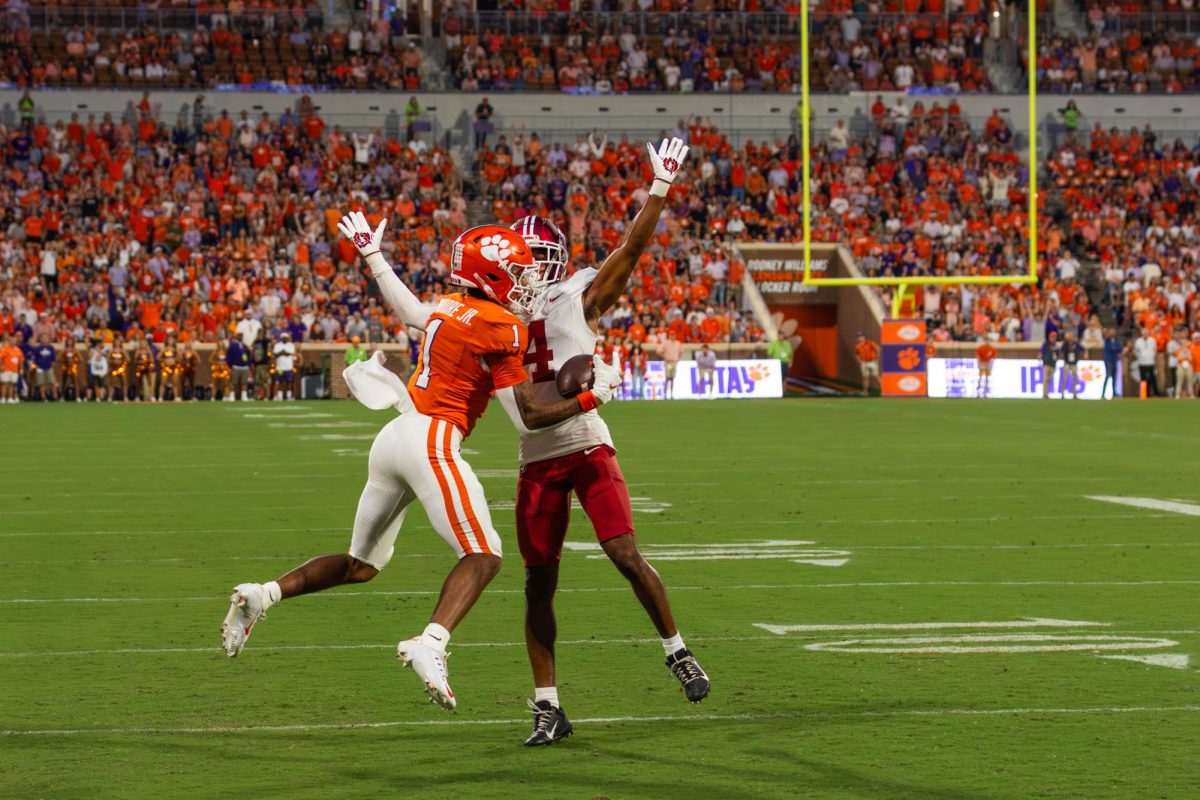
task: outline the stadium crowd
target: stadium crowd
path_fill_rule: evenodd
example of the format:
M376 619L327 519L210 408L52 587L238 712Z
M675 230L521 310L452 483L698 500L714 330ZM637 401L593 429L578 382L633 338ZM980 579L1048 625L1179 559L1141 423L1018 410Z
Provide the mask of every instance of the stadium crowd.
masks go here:
M1193 93L1200 89L1200 42L1195 33L1185 34L1167 30L1144 31L1134 28L1121 33L1104 30L1083 36L1072 34L1043 34L1039 36L1037 72L1039 90L1054 93Z
M335 223L345 209L366 208L375 218L392 217L389 245L392 260L419 292L431 297L442 290L448 245L467 222L459 177L451 159L413 133L407 141L327 127L308 101L277 118L213 114L194 106L195 125L158 121L147 96L131 118L73 118L50 125L29 115L16 129L2 129L4 182L0 192L0 335L16 335L25 350L44 343L101 344L114 350L163 350L174 344L230 338L245 315L260 321L274 347L286 330L296 342L343 341L354 335L377 342L403 334L375 297L350 244L339 237Z
M1111 316L1113 324L1128 337L1135 364L1145 367L1158 363L1159 370L1144 370L1152 393L1159 393L1156 375L1165 366L1166 390L1183 393L1200 363L1200 235L1196 218L1200 207L1200 147L1189 148L1183 141L1161 139L1149 125L1124 131L1103 128L1097 123L1090 132L1070 134L1046 164L1065 204L1084 213L1071 214L1069 228L1058 233L1048 257L1057 272L1074 275L1082 264L1094 264L1102 280L1101 310Z
M422 80L421 51L405 35L405 17L401 14L351 25L344 29L325 29L320 3L251 3L229 2L183 7L176 28L147 24L143 15L131 14L129 27L97 27L95 18L78 8L46 8L50 25L32 26L10 7L0 21L0 82L23 88L114 86L139 88L312 87L324 90L418 90ZM144 3L138 7L148 13Z
M757 25L753 18L734 33L710 30L711 21L698 15L683 15L679 27L642 35L614 20L580 14L571 16L549 32L540 25L536 32L495 28L475 31L452 16L443 22L457 87L468 90L550 89L597 94L639 92L800 92L801 62L796 29L778 30L767 19ZM986 91L991 87L982 58L988 26L975 1L971 11L950 17L939 2L913 3L911 13L881 24L870 14L850 9L849 4L833 3L815 15L811 55L812 85L829 91L892 90L939 86L965 92Z
M416 131L392 140L379 131L366 135L328 127L307 99L279 117L208 113L202 103L191 110L199 125L158 120L148 95L127 119L79 117L49 125L31 111L16 128L0 128L0 167L8 177L0 188L0 336L13 337L30 387L79 381L69 394L161 397L164 384L180 396L176 358L194 342L234 341L249 319L266 334L249 336L251 382L261 396L273 395L269 373L254 381L253 370L274 365L274 349L286 333L301 350L306 342L412 342L381 302L335 222L348 209L363 209L376 221L389 217L388 257L417 293L431 302L444 292L450 242L468 223L462 178L449 155L425 143ZM635 344L666 341L672 331L681 342L757 341L763 332L736 304L742 265L709 240L725 223L710 219L700 193L684 187L676 194L689 199L664 220L652 257L656 266L605 319L605 352L626 355ZM532 134L516 160L523 170L492 186L497 164L513 160L506 141L481 151L482 170L498 219L512 222L518 210L552 216L570 233L575 267L598 264L613 247L647 184L641 147L626 143L587 163L588 185L609 187L593 206L574 184L567 203L559 148L541 149ZM115 392L111 379L125 377L123 357L134 358L132 383ZM92 366L62 362L67 353L87 353ZM117 358L104 376L96 347ZM242 394L234 371L224 392ZM752 178L750 193L765 213L757 182ZM43 375L46 359L60 360L53 375ZM151 362L138 368L135 353L149 351ZM93 365L96 372L93 391L84 391ZM753 162L767 166L766 149ZM531 191L535 178L546 191ZM711 127L703 135L721 139Z
M405 13L361 19L343 27L326 27L320 2L139 4L118 24L86 9L45 4L34 25L19 1L0 17L0 81L22 88L111 86L140 88L303 87L309 90L420 90L423 78L422 53L408 33ZM794 4L726 2L691 5L662 0L636 9L653 12L634 30L601 3L507 4L505 17L480 17L453 2L438 10L437 21L455 87L470 91L557 90L576 93L683 92L800 92L801 72ZM990 27L978 0L954 3L949 10L941 0L855 6L836 0L813 10L812 86L830 91L918 89L931 86L965 92L990 90L982 49ZM750 12L739 25L723 22L702 11Z

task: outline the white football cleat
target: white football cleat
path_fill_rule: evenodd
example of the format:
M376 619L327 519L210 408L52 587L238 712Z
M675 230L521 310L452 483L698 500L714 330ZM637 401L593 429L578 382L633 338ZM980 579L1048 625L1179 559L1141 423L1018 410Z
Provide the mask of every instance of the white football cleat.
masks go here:
M398 643L397 656L404 666L413 668L424 683L431 703L437 704L449 710L456 708L456 700L448 682L448 672L446 664L447 653L442 652L421 643L418 637Z
M230 609L221 627L221 634L225 651L230 658L236 657L242 650L255 624L265 617L266 590L261 584L245 583L236 586L230 600Z

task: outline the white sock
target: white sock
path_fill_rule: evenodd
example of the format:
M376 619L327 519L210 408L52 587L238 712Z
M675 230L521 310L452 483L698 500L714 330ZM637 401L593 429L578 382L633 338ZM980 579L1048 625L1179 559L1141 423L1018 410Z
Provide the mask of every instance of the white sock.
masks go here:
M664 648L665 654L670 656L682 649L684 649L685 645L681 635L678 633L674 636L669 638L665 638L661 640Z
M275 581L271 581L263 585L266 596L266 601L264 604L264 611L280 601L282 598L280 585Z
M449 631L442 626L436 623L430 623L426 627L420 637L420 642L425 645L439 651L444 652L451 636Z
M544 700L550 702L551 706L556 707L560 707L556 687L535 687L535 702L539 702Z

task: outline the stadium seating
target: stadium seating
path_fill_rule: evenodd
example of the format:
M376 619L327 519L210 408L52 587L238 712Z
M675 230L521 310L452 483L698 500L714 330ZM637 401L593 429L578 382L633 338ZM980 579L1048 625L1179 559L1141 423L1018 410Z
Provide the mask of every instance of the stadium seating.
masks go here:
M312 87L326 90L381 89L420 90L422 81L421 52L404 34L403 16L395 16L396 23L363 24L325 30L320 4L254 3L207 4L198 10L172 7L150 11L142 4L116 2L96 8L34 7L23 15L10 13L0 18L0 44L9 55L0 61L0 81L23 87L210 88Z
M113 323L134 337L211 339L246 306L275 321L302 319L307 341L342 340L355 333L382 339L404 338L332 226L341 209L360 206L390 217L396 266L426 298L443 292L448 240L468 223L468 200L477 194L475 212L507 222L530 212L554 217L568 234L575 266L597 266L616 244L648 179L640 141L581 132L572 146L520 127L458 157L423 142L328 127L307 98L284 118L232 116L215 106L198 123L159 120L148 96L126 119L76 117L70 122L5 131L4 169L24 178L3 191L20 210L0 244L4 288L0 332L14 327L26 308L48 313L58 336L82 340ZM849 128L839 125L813 148L813 238L847 244L865 273L878 276L1016 275L1026 270L1027 171L1010 124L1001 115L967 120L952 98L924 97L889 106L879 101ZM85 10L32 4L33 24L10 12L3 18L1 78L34 87L106 85L143 88L272 82L329 89L412 88L421 81L420 55L402 35L404 22L325 31L315 5L212 3L197 11L167 7L128 33L118 29L146 5L112 1ZM665 1L655 14L443 13L437 23L459 86L608 91L795 91L799 78L793 14L689 15ZM705 121L687 118L674 126L694 150L690 169L670 198L672 209L626 298L604 321L609 348L677 333L686 342L757 342L763 333L739 304L742 266L728 241L797 241L801 236L800 148L796 138L733 136ZM1146 303L1178 307L1166 284L1185 290L1196 279L1186 246L1157 254L1164 294L1132 290L1118 268L1108 270L1108 290L1088 295L1077 272L1057 265L1095 259L1127 266L1155 243L1123 221L1097 236L1077 218L1047 218L1043 224L1040 286L930 289L916 293L935 341L1038 340L1045 325L1084 327L1095 312L1129 326ZM817 89L935 88L988 91L983 59L984 10L969 2L948 15L936 2L889 7L876 19L840 1L813 9L812 76ZM1195 189L1192 155L1182 144L1164 149L1149 132L1093 134L1090 143L1068 133L1048 163L1059 203L1126 208L1142 223L1189 232ZM1174 77L1145 78L1136 54L1161 55L1165 35L1093 6L1087 17L1121 69L1068 75L1061 66L1079 55L1070 38L1047 33L1038 66L1046 89L1138 90L1180 81L1180 90L1194 89L1193 74L1180 66L1195 47L1176 42ZM23 245L56 239L47 262ZM1186 210L1162 212L1166 201Z
M1196 42L1196 35L1157 30L1148 32L1133 28L1120 33L1104 31L1090 36L1043 34L1038 37L1038 89L1050 92L1159 92L1174 93L1195 92L1200 86L1200 73L1197 69L1200 47Z
M797 21L793 15L751 14L739 22L724 24L704 14L668 14L634 18L637 24L623 25L620 15L539 15L472 16L463 21L447 19L449 54L457 87L470 90L547 89L586 93L741 91L798 92L801 79ZM964 91L988 91L990 84L981 58L988 25L978 12L950 17L942 13L871 15L825 8L815 13L811 57L812 86L830 91L903 89L910 87L941 87Z
M1195 291L1200 278L1196 255L1200 236L1194 224L1200 189L1194 151L1181 141L1165 141L1148 125L1141 129L1105 131L1097 125L1089 134L1069 137L1049 160L1047 166L1066 205L1087 211L1070 217L1070 231L1064 231L1064 251L1078 261L1096 265L1100 314L1128 335L1135 335L1143 328L1151 330L1163 352L1178 325L1200 332L1200 295Z
M0 274L6 279L0 328L11 328L27 309L50 321L58 337L80 340L111 327L133 338L147 336L161 343L169 334L209 341L245 307L278 325L293 319L304 320L306 340L321 341L399 330L373 296L352 247L338 237L335 223L344 209L366 207L373 213L391 217L392 261L418 291L427 295L441 291L449 243L467 223L460 179L449 156L425 144L329 129L316 113L275 119L209 115L196 131L181 124L172 128L151 118L147 99L138 125L90 118L5 132L4 169L24 174L23 189L3 193L19 209L0 243Z

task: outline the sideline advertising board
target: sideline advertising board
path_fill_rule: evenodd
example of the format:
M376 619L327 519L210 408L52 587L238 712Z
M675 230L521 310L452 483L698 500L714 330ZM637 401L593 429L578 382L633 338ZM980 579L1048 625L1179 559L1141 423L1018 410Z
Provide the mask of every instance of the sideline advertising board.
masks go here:
M754 359L718 360L710 382L703 380L694 360L678 361L673 388L673 397L677 399L694 399L779 398L783 396L783 374L780 361L770 359ZM646 379L641 399L666 399L664 361L647 361ZM626 370L619 399L634 399L632 374Z
M993 360L993 369L987 394L990 398L1039 399L1043 397L1043 367L1039 359L998 359ZM976 358L930 358L928 362L928 396L938 398L978 398L978 368ZM1079 362L1076 388L1080 399L1100 400L1105 374L1103 361L1089 360ZM1063 366L1063 361L1059 361L1051 378L1050 398L1072 397L1072 391ZM1119 395L1121 383L1119 374L1115 390Z

